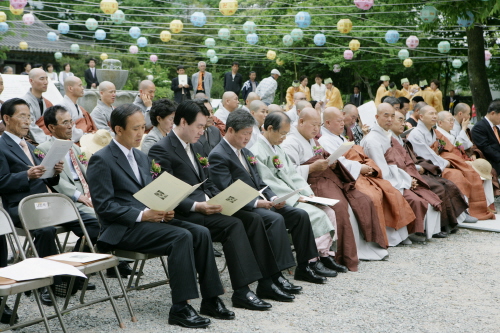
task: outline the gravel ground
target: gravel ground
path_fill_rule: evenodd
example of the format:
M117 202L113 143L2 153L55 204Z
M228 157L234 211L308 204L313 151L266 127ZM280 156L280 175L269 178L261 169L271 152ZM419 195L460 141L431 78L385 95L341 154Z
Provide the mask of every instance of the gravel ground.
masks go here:
M300 282L305 291L292 303L272 302L273 308L266 312L257 312L234 308L236 319L232 321L213 320L206 332L399 332L494 332L499 330L500 282L500 233L479 232L462 229L457 234L445 239L431 240L425 245L411 245L389 249L390 257L388 261L360 263L359 272L342 274L335 278L330 278L326 285L316 285ZM151 289L131 292L130 297L139 322L131 323L123 298L117 301L126 326L125 330L118 328L116 319L109 303L102 303L67 314L64 318L69 332L188 332L193 330L167 325L168 311L171 304L168 285ZM154 281L165 277L159 261L155 259L147 263L144 280ZM33 297L23 297L21 314L38 313ZM231 308L231 290L227 270L222 273L223 284L229 292L221 297L227 306ZM97 286L97 290L88 292L88 298L105 290L96 276L91 279ZM39 324L20 330L22 332L44 332L43 326ZM57 321L51 320L51 326L54 331L61 331ZM199 310L200 300L193 300L191 304ZM111 279L112 290L118 289L116 280ZM222 259L218 259L218 265L223 265ZM294 277L288 276L292 282Z

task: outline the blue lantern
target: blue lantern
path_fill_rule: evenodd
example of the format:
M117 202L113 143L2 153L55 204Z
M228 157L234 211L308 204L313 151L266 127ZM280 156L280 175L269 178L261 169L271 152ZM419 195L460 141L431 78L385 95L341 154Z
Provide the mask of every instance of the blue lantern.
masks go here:
M141 29L138 27L131 27L129 30L129 35L134 39L136 39L140 37L141 35Z
M256 31L256 24L252 21L246 21L243 25L243 30L248 34L255 33Z
M409 58L409 51L406 49L401 49L398 53L398 55L399 59L404 60L408 58Z
M57 34L54 32L48 32L47 34L47 38L49 41L53 41L52 42L57 40Z
M206 21L206 15L202 12L195 12L191 15L190 19L191 23L195 26L197 27L201 27L205 25Z
M301 29L297 28L292 30L291 34L290 34L294 42L302 40L303 36L303 31Z
M325 34L319 33L314 36L314 41L315 45L319 46L323 46L326 42L326 36L324 35Z
M300 11L302 12L297 13L295 17L295 22L299 28L306 28L310 26L311 22L311 16L308 12L304 12Z
M96 30L96 31L94 35L95 39L100 40L104 40L106 37L106 32L104 31L105 30L100 29Z
M208 48L212 48L214 47L216 43L214 39L212 38L207 38L205 41L205 46L210 47Z
M284 36L283 37L283 44L286 46L291 46L293 44L293 40L291 36L292 35L286 35Z
M140 47L146 47L148 44L148 42L146 38L145 37L141 37L137 39L137 46Z
M9 25L8 24L4 22L0 22L0 33L4 33L8 31L9 27Z
M58 29L59 33L63 34L67 34L69 32L70 28L69 24L64 22L62 22L58 24Z
M230 32L229 29L225 28L223 28L219 30L218 35L220 39L225 40L229 40L230 36Z
M457 24L461 27L465 27L465 28L469 27L473 24L474 20L474 16L472 12L468 11L467 11L465 17L459 17L457 20Z
M253 33L252 34L248 34L246 37L247 42L252 45L254 45L258 43L259 38L257 34Z
M399 39L399 33L395 30L389 30L386 32L385 39L388 43L396 43Z

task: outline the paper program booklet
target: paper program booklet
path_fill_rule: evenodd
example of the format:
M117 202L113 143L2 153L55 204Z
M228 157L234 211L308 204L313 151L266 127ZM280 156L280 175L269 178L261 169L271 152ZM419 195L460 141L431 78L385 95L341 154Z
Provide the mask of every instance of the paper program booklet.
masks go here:
M305 200L307 202L319 204L329 206L334 206L337 202L338 204L339 200L321 197L315 197L317 196L312 197L302 196L301 198Z
M285 201L294 195L298 193L304 189L297 189L287 194L282 196L282 197L277 198L273 201L273 205L276 205L281 203Z
M46 169L45 173L39 178L42 179L53 177L55 172L54 167L59 161L65 161L65 156L71 148L74 143L70 140L62 140L54 138L53 144L43 159L40 165L45 167Z
M257 197L259 197L259 191L256 190L242 181L238 180L214 197L210 199L207 203L213 205L222 205L222 210L221 214L225 215L230 216L239 210L251 201Z
M348 151L354 144L354 142L345 142L337 148L328 158L328 161L329 165L333 164L340 157Z

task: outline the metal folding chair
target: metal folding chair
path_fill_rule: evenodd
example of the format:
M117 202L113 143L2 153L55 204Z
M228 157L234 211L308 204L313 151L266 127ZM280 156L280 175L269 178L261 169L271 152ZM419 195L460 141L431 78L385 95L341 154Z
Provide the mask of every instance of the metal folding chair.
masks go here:
M0 295L3 299L0 306L0 314L4 312L8 296L16 295L15 305L12 310L12 316L10 324L8 326L0 328L0 332L7 330L11 330L32 325L43 321L47 332L51 332L45 312L39 296L38 288L47 287L51 298L54 304L54 309L58 318L63 331L66 332L66 328L52 291L50 287L53 283L53 278L52 277L18 282L0 277ZM33 291L33 293L39 309L41 317L36 319L21 321L16 324L14 324L21 297L25 291ZM20 242L10 217L6 211L0 207L0 235L11 236L11 238L16 244L19 249L20 247ZM24 252L20 250L19 255L22 261L26 259Z
M85 241L94 254L95 250L86 230L77 208L70 198L61 194L36 194L27 197L22 200L19 205L19 215L22 225L25 230L29 244L36 256L38 256L31 235L29 231L41 228L60 225L72 221L78 221L83 231ZM125 327L117 308L115 298L120 297L124 297L133 322L137 321L134 313L124 285L117 268L119 262L117 257L113 256L110 258L83 264L74 264L75 267L88 276L93 273L98 273L106 290L107 296L85 302L84 298L88 281L88 279L85 281L80 298L80 304L68 308L69 301L71 297L71 291L75 282L75 277L71 278L69 285L65 303L61 312L62 314L103 301L110 301L118 321L121 328ZM114 267L122 293L118 295L112 295L107 281L102 271Z

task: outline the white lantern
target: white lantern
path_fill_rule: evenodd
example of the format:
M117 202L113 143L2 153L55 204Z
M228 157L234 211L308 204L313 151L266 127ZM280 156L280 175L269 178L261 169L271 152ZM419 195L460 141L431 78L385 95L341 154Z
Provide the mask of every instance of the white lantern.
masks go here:
M218 35L221 40L229 40L230 36L230 30L226 28L223 28L219 30Z
M125 20L125 15L123 11L122 10L118 10L111 14L111 20L112 20L114 24L122 24Z
M86 26L88 30L96 30L98 26L98 22L94 19L92 18L88 18L86 21L85 26Z
M29 13L25 14L24 14L22 19L24 24L29 26L34 24L35 22L35 18L33 14Z
M255 33L256 31L256 24L252 21L246 21L243 25L243 30L244 30L246 34Z
M462 65L462 61L459 59L454 59L452 63L452 66L457 69L461 67Z
M206 54L208 58L211 58L215 56L216 54L215 50L211 49L210 49L208 50L207 50Z
M294 42L299 41L303 39L303 31L299 28L295 28L297 29L293 29L290 35L292 38Z
M138 47L134 45L131 45L129 48L129 52L132 54L137 54L138 52Z
M485 50L485 61L489 61L491 59L492 55L490 51L489 50Z
M207 38L205 41L205 46L210 47L208 48L213 48L216 44L215 40L212 38Z
M70 50L75 53L79 52L80 48L78 44L73 44L70 46Z
M351 60L353 57L353 51L349 50L345 50L344 53L344 59L349 60Z
M399 59L404 60L408 58L409 58L409 51L406 49L401 49L398 53L398 55Z

